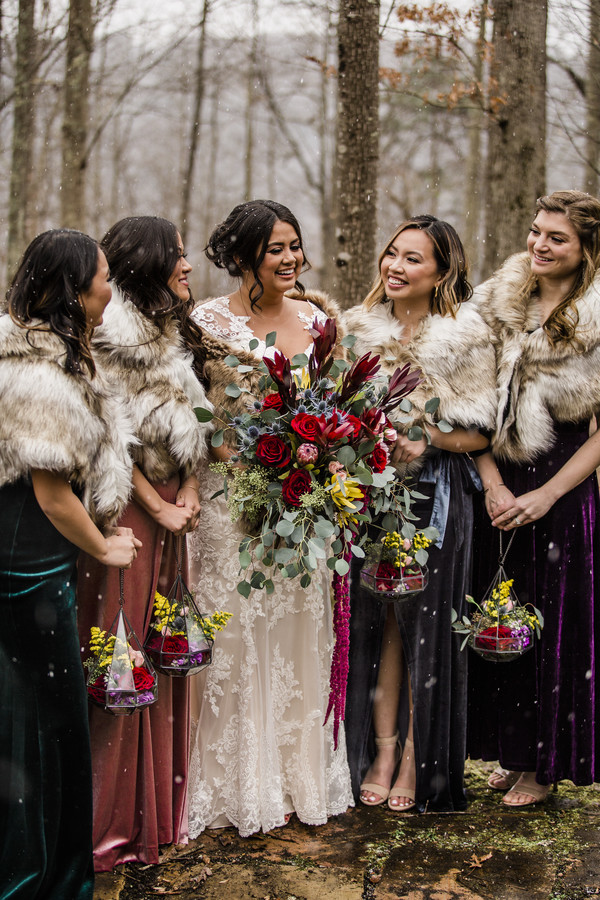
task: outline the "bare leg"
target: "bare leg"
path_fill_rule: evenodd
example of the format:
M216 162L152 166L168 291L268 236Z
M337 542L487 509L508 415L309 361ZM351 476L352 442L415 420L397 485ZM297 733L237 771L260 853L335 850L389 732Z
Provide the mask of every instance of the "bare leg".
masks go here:
M374 702L373 721L376 738L389 738L396 734L398 710L402 680L403 658L401 638L392 605L390 604L385 622L378 679ZM365 783L379 784L387 790L391 782L397 762L397 751L395 741L383 746L378 746L376 757L365 778ZM363 790L360 795L363 802L372 805L382 801L382 796L368 790Z
M412 689L410 683L410 675L406 675L409 679L409 722L403 750L402 758L397 778L388 801L388 805L390 809L402 812L414 807L415 803L416 772L413 737L413 708Z

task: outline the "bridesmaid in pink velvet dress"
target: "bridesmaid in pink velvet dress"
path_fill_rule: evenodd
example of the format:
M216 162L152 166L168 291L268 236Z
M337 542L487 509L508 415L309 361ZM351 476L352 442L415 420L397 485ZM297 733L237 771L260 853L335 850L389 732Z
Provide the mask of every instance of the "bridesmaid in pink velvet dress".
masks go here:
M134 568L124 575L125 612L141 642L148 630L156 589L166 595L176 576L175 536L184 535L196 526L199 505L195 473L206 452L206 427L198 424L192 407L207 405L201 378L197 377L189 349L195 348L196 358L201 360L200 333L187 314L193 304L187 279L191 266L187 263L180 236L172 222L153 217L138 217L121 220L106 234L101 245L109 263L113 287L112 308L94 338L93 354L99 372L121 396L132 418L139 445L134 450L133 498L119 523L133 528L144 544ZM187 841L187 782L189 743L189 680L159 675L158 701L152 706L127 718L113 717L97 707L89 707L94 783L94 862L96 871L107 871L117 864L135 860L157 864L160 845ZM118 572L110 573L86 555L79 564L79 627L83 656L87 658L91 625L109 628L119 607Z

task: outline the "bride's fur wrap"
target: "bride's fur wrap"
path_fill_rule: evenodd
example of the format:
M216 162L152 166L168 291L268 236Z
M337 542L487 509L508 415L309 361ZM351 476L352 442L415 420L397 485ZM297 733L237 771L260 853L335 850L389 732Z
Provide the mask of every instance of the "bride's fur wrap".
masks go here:
M113 289L112 299L104 313L102 325L95 329L92 344L93 357L98 369L127 403L138 442L132 451L134 461L149 480L163 482L179 471L183 479L196 472L207 453L207 435L211 428L198 422L193 407L207 407L206 393L193 372L191 355L185 349L175 321L169 319L163 332L117 289Z
M497 419L492 444L494 455L499 459L522 463L531 462L550 449L554 441L553 422L574 423L590 420L600 409L600 274L576 304L579 320L575 333L576 341L561 341L553 346L540 323L536 302L517 298L530 273L530 261L527 253L511 256L496 273L476 290L475 300L482 314L491 327L496 344L498 391Z
M208 396L220 416L225 409L230 416L246 412L253 399L260 396L259 383L264 374L257 369L257 358L253 353L240 349L224 339L220 339L210 334L203 328L203 343L206 353L205 371L210 383ZM339 343L345 332L341 324L341 313L337 303L324 293L317 291L306 291L304 295L291 294L295 298L308 301L324 312L327 317L335 319L337 323L337 336L333 356L337 358L346 358L346 351ZM229 367L224 361L228 355L234 355L242 366L251 366L253 371L241 373L235 368ZM238 399L234 399L226 394L225 390L232 382L244 390ZM307 332L307 347L309 344L309 337ZM229 440L236 440L234 435Z
M62 340L39 323L40 331L20 327L6 314L0 317L0 485L12 483L21 478L29 478L32 469L39 469L66 476L79 496L92 519L100 526L114 523L127 503L131 486L131 461L127 446L135 440L128 415L118 397L114 396L98 374L93 378L71 374L65 370L66 352Z
M400 432L406 433L411 426L424 427L443 419L455 427L491 430L495 420L495 363L490 331L469 300L459 307L455 317L428 314L422 321L410 342L404 345L400 341L404 326L394 317L391 302L381 303L369 309L362 305L350 309L344 316L344 330L357 338L353 350L359 356L367 352L379 355L383 371L390 376L397 367L407 364L422 371L423 381L408 398L413 406L411 413L396 412L404 421L394 423ZM439 406L433 416L425 412L426 401L439 397Z

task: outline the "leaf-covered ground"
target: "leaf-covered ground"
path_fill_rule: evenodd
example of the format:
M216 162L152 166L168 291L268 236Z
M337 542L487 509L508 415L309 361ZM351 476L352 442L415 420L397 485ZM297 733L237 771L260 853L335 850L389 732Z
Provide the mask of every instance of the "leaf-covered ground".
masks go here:
M501 795L484 787L491 767L469 763L467 778L470 804L466 813L451 815L394 815L385 808L358 808L319 827L304 826L293 817L289 825L270 834L241 839L233 829L210 831L185 848L166 848L160 866L127 865L98 878L95 900L142 900L166 895L186 900L432 900L583 900L600 896L600 792L594 788L576 789L567 781L543 804L516 812L501 805Z

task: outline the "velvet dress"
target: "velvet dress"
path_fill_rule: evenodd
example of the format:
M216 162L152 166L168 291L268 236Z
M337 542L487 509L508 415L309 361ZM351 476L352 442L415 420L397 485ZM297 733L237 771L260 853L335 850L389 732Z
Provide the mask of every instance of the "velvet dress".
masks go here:
M91 900L93 893L91 767L85 686L80 662L75 597L77 548L59 533L39 507L30 482L21 479L0 489L0 716L0 896L14 900L66 900Z
M439 529L439 540L428 548L429 582L424 592L393 604L413 694L413 731L416 771L415 807L419 811L459 811L465 809L464 766L466 743L467 655L460 651L460 639L451 629L452 608L462 615L471 576L473 520L473 495L480 485L472 463L462 454L429 448L417 464L416 490L427 499L417 499L411 507L421 528L431 525ZM406 430L411 423L427 427L426 403L431 397L439 398L439 415L455 427L489 429L495 411L495 368L489 330L471 303L462 303L455 317L430 314L423 319L410 342L402 343L402 329L388 302L369 307L357 307L345 314L345 327L358 338L353 351L378 353L388 374L405 362L421 370L423 381L411 395L411 421L398 422L397 430ZM355 560L352 572L349 668L345 728L354 795L357 799L368 769L376 754L373 727L373 704L378 675L384 627L388 606L360 586L360 563ZM409 715L408 678L404 678L398 713L398 728L401 744L406 736Z
M503 664L491 663L471 654L468 747L471 757L499 761L504 768L516 771L535 771L538 783L545 785L565 778L584 786L600 779L600 698L595 688L599 672L594 649L600 645L600 616L595 604L600 590L600 552L598 484L595 473L556 502L538 522L518 527L504 566L521 603L531 602L542 611L545 622L541 638L520 660ZM555 425L555 443L551 450L531 464L498 463L503 481L517 496L544 484L588 438L588 423ZM482 509L475 543L478 596L483 596L497 567L498 533Z
M439 452L450 464L451 482L447 524L442 548L431 545L428 558L429 581L424 593L393 603L413 692L413 737L417 761L416 806L419 811L451 812L465 809L464 766L466 739L467 688L467 655L460 651L460 638L451 630L451 615L453 606L461 616L465 610L465 595L470 587L473 522L472 484L467 467L459 454ZM377 684L383 634L388 606L362 588L359 581L361 564L357 561L353 566L351 584L350 659L345 726L354 795L360 795L360 785L376 755L372 723L374 694ZM433 503L433 485L417 483L417 491L429 497L414 504L413 511L419 517L418 528L429 526ZM399 734L405 734L408 721L408 697L404 678L398 723Z

